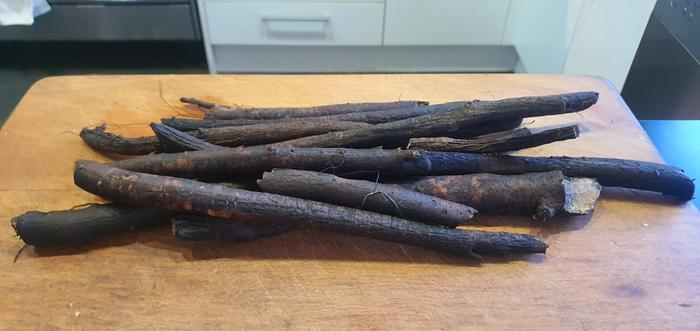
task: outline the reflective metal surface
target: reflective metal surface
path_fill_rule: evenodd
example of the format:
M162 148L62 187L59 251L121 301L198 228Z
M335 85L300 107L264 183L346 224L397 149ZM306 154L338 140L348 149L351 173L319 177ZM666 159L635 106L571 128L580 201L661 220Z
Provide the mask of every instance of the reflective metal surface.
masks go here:
M700 119L700 65L697 54L693 54L695 45L700 46L700 30L697 23L698 17L694 16L696 21L689 21L688 14L683 15L682 10L672 16L666 12L669 6L669 0L659 0L655 10L651 17L639 47L622 92L622 96L639 119ZM682 25L687 29L681 33L686 37L681 38L672 31L664 22L673 21L677 29ZM690 1L676 1L676 3L693 3ZM658 13L661 8L661 15Z
M658 19L668 30L689 52L696 59L700 58L700 0L659 0L654 10L654 14Z
M51 0L52 10L48 13L36 18L34 25L30 26L12 26L0 27L0 40L53 41L146 41L169 40L200 40L201 36L195 0Z

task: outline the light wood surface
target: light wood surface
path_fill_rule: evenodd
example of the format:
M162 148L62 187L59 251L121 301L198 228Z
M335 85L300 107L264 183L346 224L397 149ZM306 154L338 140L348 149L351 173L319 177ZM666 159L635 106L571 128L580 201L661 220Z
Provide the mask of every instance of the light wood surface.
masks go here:
M522 151L522 155L604 156L656 161L662 160L616 91L605 81L592 77L503 75L332 75L324 76L85 76L48 78L35 83L0 132L0 241L0 328L127 329L275 328L304 329L599 329L700 329L700 218L692 204L678 204L656 194L620 189L606 189L593 216L561 218L544 225L520 217L482 217L478 224L490 230L505 230L539 235L551 245L547 254L508 259L490 257L480 265L423 249L357 237L303 230L244 244L184 243L171 240L168 227L108 237L81 249L36 249L29 246L13 264L13 258L22 245L9 224L10 218L27 210L58 210L97 200L72 185L72 167L75 159L107 160L84 145L77 134L83 126L107 122L114 131L132 135L149 133L147 122L188 111L176 99L186 95L213 101L258 106L297 106L347 102L417 99L438 102L466 99L486 99L592 90L601 92L599 104L581 113L529 120L525 126L536 128L579 122L583 128L581 138Z

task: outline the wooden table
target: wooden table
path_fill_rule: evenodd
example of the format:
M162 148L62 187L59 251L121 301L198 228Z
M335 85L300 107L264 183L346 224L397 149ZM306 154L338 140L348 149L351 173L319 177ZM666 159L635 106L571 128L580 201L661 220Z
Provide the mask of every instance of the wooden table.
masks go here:
M525 124L531 128L578 122L584 127L581 138L522 151L523 155L599 156L662 161L619 95L608 82L592 77L501 75L375 75L325 76L85 76L46 78L32 86L0 133L0 213L6 224L0 228L0 325L8 328L153 329L247 328L334 329L343 328L442 329L700 329L700 218L691 203L679 204L657 194L619 189L605 189L593 217L570 217L539 225L524 217L482 217L477 224L490 230L505 230L539 235L551 245L547 254L513 259L491 258L480 264L418 248L345 235L303 231L243 244L177 242L171 239L168 227L108 237L80 249L26 249L15 263L11 261L22 245L9 225L10 218L27 210L55 210L97 200L72 185L72 166L75 159L107 160L84 145L76 133L84 126L107 122L117 132L136 135L149 132L146 123L188 111L176 100L183 95L221 102L256 106L307 105L374 100L421 99L437 102L464 99L487 99L588 90L601 92L599 104L581 113L538 119Z

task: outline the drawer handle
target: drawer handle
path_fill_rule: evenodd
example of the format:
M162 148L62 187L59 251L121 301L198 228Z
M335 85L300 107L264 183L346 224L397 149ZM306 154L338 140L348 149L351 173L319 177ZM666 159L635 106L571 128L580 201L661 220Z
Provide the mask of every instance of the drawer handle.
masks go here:
M301 17L279 16L262 16L261 19L264 28L270 37L304 39L315 39L324 38L329 33L330 17L324 16L305 16Z
M277 16L264 16L260 18L264 22L276 21L281 22L315 22L330 23L330 17L325 16L303 17L299 17Z

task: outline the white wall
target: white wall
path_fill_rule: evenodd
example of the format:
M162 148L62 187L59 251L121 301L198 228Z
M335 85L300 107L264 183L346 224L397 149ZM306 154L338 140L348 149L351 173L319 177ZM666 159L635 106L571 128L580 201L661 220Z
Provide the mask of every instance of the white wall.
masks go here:
M656 1L652 0L586 0L582 6L579 20L574 33L563 73L595 75L602 76L610 80L617 89L621 90L623 86Z
M622 89L628 72L656 0L562 0L558 1L546 0L512 0L504 37L504 43L513 43L520 57L520 70L532 73L558 73L592 75L601 76L611 81L618 90Z

